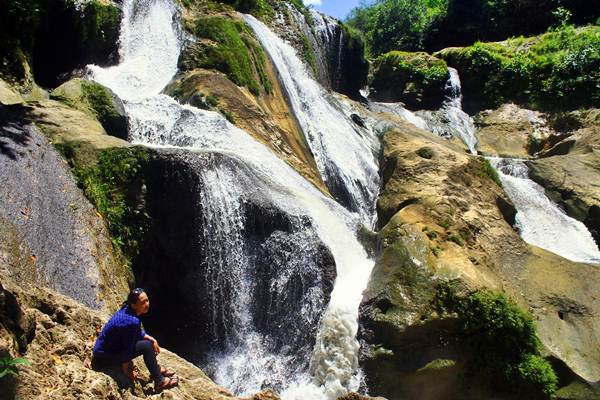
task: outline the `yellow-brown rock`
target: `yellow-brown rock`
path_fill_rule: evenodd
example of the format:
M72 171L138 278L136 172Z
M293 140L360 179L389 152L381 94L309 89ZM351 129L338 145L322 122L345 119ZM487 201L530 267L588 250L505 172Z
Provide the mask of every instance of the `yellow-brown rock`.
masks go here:
M238 87L223 74L218 72L201 69L190 71L179 76L165 89L166 93L172 95L182 102L194 102L194 96L208 97L213 96L218 103L215 107L226 114L236 125L252 135L255 139L269 147L274 153L325 193L329 192L322 181L314 160L297 123L286 102L281 88L274 76L274 72L271 64L267 63L267 70L274 87L271 94L263 93L256 97L245 88Z

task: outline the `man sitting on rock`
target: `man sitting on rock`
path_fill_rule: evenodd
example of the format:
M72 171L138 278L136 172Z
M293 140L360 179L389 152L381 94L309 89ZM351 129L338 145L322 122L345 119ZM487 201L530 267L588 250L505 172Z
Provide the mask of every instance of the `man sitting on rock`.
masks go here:
M133 381L138 378L134 370L132 359L142 355L151 377L154 381L155 389L160 390L170 388L178 385L178 378L173 372L160 367L156 358L160 350L157 341L152 337L146 334L142 328L139 316L148 312L149 306L149 299L143 289L137 288L130 292L121 309L115 313L104 327L96 341L93 350L92 369L99 370L114 366L121 366L123 372Z

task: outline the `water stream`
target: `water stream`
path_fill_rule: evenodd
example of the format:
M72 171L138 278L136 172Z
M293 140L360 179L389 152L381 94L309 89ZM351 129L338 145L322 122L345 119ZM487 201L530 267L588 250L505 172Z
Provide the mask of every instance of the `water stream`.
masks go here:
M261 22L247 14L244 19L252 28L270 57L278 72L280 80L285 90L292 108L305 136L325 183L337 200L353 211L361 212L363 218L370 219L374 214L375 201L379 190L379 180L376 156L378 149L378 140L370 130L359 128L341 111L341 107L311 76L293 48L278 37Z
M205 263L211 265L205 278L213 300L208 311L213 319L214 336L224 345L214 355L216 381L242 395L256 392L265 385L283 389L283 397L289 399L333 399L359 386L358 343L356 339L358 307L373 264L355 236L358 223L371 223L378 189L378 176L373 154L374 141L369 130L354 128L343 114L325 98L325 91L295 65L289 63L291 55L276 64L285 83L298 86L296 91L289 90L290 98L327 185L352 212L325 196L283 161L245 132L231 124L220 114L180 104L160 92L177 71L177 61L181 47L180 12L169 0L124 0L120 44L121 64L110 68L89 67L89 77L109 87L123 99L130 122L130 140L140 145L185 148L199 157L230 160L199 171L203 192L198 202L203 211ZM335 259L337 276L329 305L322 304L323 294L310 285L302 295L302 305L297 314L290 315L289 331L273 332L281 336L294 338L315 332L314 348L306 345L275 347L271 336L258 328L256 311L252 304L255 300L257 266L244 241L245 216L244 206L258 199L289 214L291 229L281 240L297 250L286 255L287 260L271 283L270 295L282 300L291 275L305 274L304 269L318 268L312 249L301 250L313 241L322 241ZM268 37L270 46L282 46L272 32L251 17L244 17L263 38Z
M516 225L523 239L527 242L557 254L572 261L592 263L600 263L600 252L597 245L587 228L584 224L570 217L546 196L543 188L529 178L527 166L523 160L495 158L489 160L498 172L505 191L515 205L518 212L516 216Z

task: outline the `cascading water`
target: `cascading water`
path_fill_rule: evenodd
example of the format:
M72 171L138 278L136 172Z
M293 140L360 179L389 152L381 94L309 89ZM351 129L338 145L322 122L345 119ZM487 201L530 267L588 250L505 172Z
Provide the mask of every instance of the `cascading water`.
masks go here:
M450 77L446 85L446 90L448 94L440 110L436 111L422 111L417 114L426 119L429 130L443 137L453 136L458 138L465 143L472 154L477 154L475 147L477 143L475 135L475 127L472 118L462 110L462 95L460 79L457 69L452 68L448 68Z
M260 390L264 384L284 388L284 398L334 399L350 390L357 390L359 382L357 328L358 307L373 264L354 235L358 223L371 220L378 187L377 171L372 157L374 142L366 130L354 131L343 115L322 97L326 94L305 74L300 76L301 81L285 81L310 88L307 96L297 90L291 96L310 142L314 144L323 173L345 190L358 214L351 213L321 193L284 162L245 132L232 125L220 114L180 105L173 99L159 93L175 74L180 45L179 10L168 0L125 0L122 27L120 65L106 69L89 66L89 77L109 87L123 99L130 121L130 139L135 143L188 149L199 157L229 159L229 163L213 162L199 171L203 191L198 203L202 209L204 234L202 238L206 259L198 262L207 266L206 283L212 300L209 312L215 339L224 345L213 354L218 382L242 394ZM253 305L259 291L274 307L285 300L292 280L307 277L317 268L313 243L321 241L327 247L335 260L337 276L329 305L322 318L324 292L315 284L307 283L300 300L301 306L272 325L258 314ZM244 231L247 227L247 206L257 199L276 209L285 210L290 220L289 232L273 233L269 239L277 253L272 256L282 260L266 289L257 281L259 251L245 241ZM283 337L296 338L312 336L296 345L275 345ZM250 17L245 17L267 37L275 36ZM332 138L321 137L321 126ZM316 336L319 317L321 330Z
M369 130L357 128L348 117L341 112L334 99L330 98L321 86L313 80L293 48L278 37L261 22L247 15L243 18L252 28L276 67L282 84L286 91L289 101L317 163L318 168L327 186L336 199L353 211L357 211L369 219L374 213L375 200L379 189L379 180L375 158L378 151L378 142Z
M600 263L600 252L597 245L584 224L568 216L554 203L546 196L543 188L528 177L528 169L524 161L515 159L489 158L492 164L498 172L505 191L517 208L516 223L522 237L525 241L576 262Z
M473 120L469 115L462 110L462 96L460 79L457 70L453 68L448 68L450 76L446 84L445 90L448 94L441 108L436 111L424 111L412 112L406 109L402 103L387 103L371 102L370 107L372 111L376 112L393 114L414 125L422 129L430 131L441 137L449 139L455 137L465 143L472 154L477 154L475 147L477 143L475 132L476 131Z

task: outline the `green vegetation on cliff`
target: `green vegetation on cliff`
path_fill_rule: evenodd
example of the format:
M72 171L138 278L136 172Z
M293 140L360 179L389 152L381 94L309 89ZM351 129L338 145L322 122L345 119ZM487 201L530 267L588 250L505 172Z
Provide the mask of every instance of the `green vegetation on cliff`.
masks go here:
M232 6L238 11L251 14L259 18L264 19L272 18L274 15L274 11L272 5L266 0L218 0L221 2Z
M535 1L513 0L377 0L370 2L364 2L350 13L347 22L364 33L371 54L376 55L393 50L415 51L420 50L438 50L449 46L468 45L478 40L494 41L517 35L532 35L541 33L550 27L569 22L579 24L594 23L600 15L600 4L583 0L543 0Z
M98 212L105 220L111 234L113 245L123 253L130 263L139 253L139 248L148 228L148 218L144 211L139 205L140 189L145 166L149 160L148 151L142 147L111 148L100 151L97 155L97 162L90 162L85 165L78 164L75 153L77 149L74 144L68 145L64 144L57 147L69 162L76 178L85 195L96 208Z
M197 37L210 40L214 43L199 46L189 57L184 68L190 69L194 67L213 68L225 73L233 82L240 86L246 86L254 94L260 94L261 88L268 93L273 89L265 69L266 56L263 49L254 37L250 28L242 22L222 17L215 16L211 17L202 17L194 21L193 26L188 27Z
M92 62L106 63L109 57L117 48L121 11L116 5L98 0L91 0L80 7L72 0L43 1L39 0L0 0L0 40L0 74L7 78L19 81L28 78L26 63L32 68L37 82L46 86L55 86L59 75Z
M550 110L563 110L596 105L600 103L600 26L593 26L578 28L566 26L540 36L525 38L521 37L494 43L476 43L472 46L461 48L452 48L436 53L461 72L462 86L465 99L474 106L468 108L479 109L496 107L503 103L512 101L533 109Z
M456 313L460 321L460 340L466 343L472 350L473 357L471 370L475 372L483 372L491 382L530 399L546 399L551 397L557 389L558 379L549 362L539 355L541 344L536 332L533 318L503 294L485 290L473 292L465 296L458 295L451 284L439 284L435 301L439 313Z
M373 78L371 84L373 91L372 97L379 101L401 101L411 108L438 108L445 98L445 85L448 78L448 69L446 63L442 60L429 55L423 52L409 53L411 52L392 51L377 58L373 65Z

